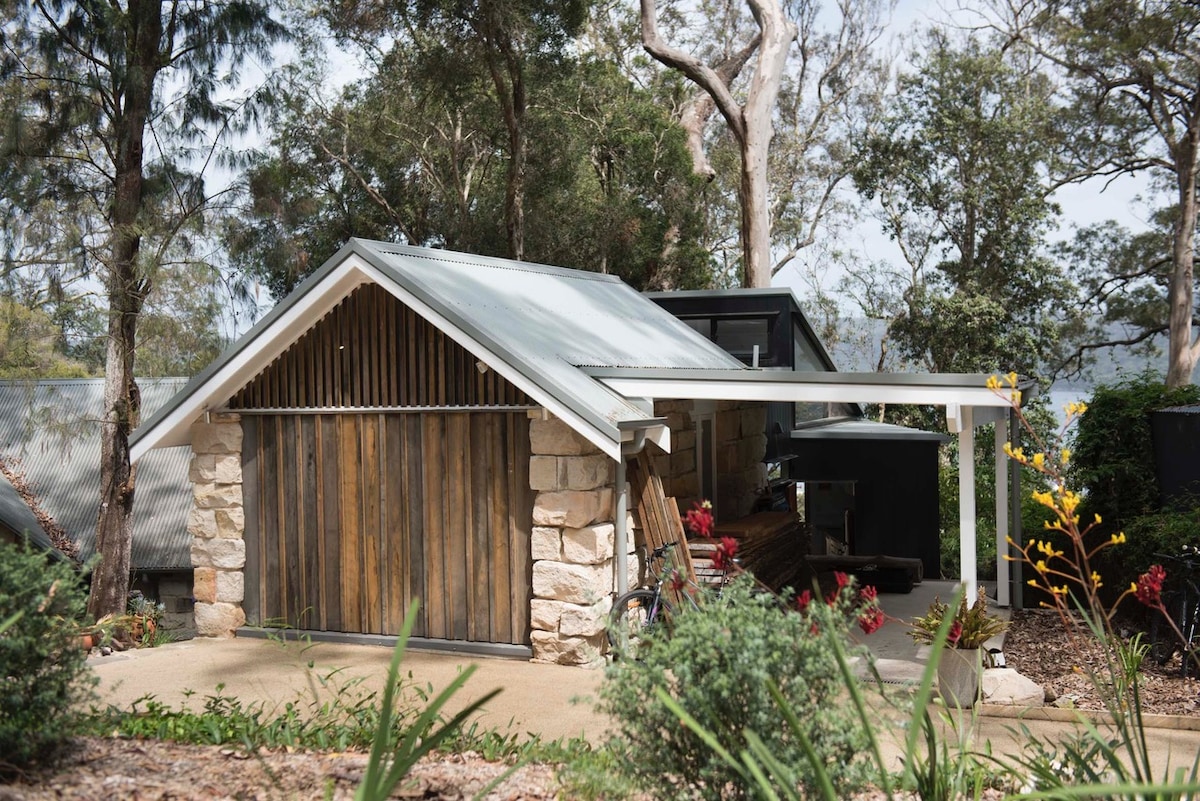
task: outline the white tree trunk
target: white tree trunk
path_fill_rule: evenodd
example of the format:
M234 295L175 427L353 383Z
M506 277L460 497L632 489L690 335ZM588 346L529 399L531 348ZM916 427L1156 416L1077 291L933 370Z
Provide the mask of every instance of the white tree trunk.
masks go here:
M1173 248L1173 267L1168 286L1169 342L1166 384L1169 389L1189 385L1200 351L1200 339L1192 342L1192 326L1195 284L1194 269L1194 251L1197 208L1196 195L1198 134L1193 129L1177 157L1177 181L1180 203L1179 215L1175 224Z
M788 51L798 32L797 26L786 17L778 0L748 0L753 15L761 31L756 68L752 78L742 114L744 135L741 141L742 192L743 285L749 287L769 287L772 273L770 232L771 228L767 172L769 148L773 135L772 114L779 91Z
M724 75L691 55L667 45L658 33L655 0L640 0L642 40L645 50L658 61L681 72L709 95L738 143L741 156L740 204L744 286L769 286L771 277L770 230L767 171L767 157L773 132L771 119L790 45L798 33L797 26L786 17L779 0L747 0L759 28L756 63L744 108L734 100L730 87L734 75ZM748 56L750 47L742 51Z

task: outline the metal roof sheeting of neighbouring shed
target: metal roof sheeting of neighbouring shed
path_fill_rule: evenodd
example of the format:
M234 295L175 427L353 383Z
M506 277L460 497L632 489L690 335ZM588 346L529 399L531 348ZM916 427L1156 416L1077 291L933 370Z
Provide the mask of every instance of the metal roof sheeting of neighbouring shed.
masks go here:
M373 280L554 414L561 417L610 455L617 456L626 427L654 421L651 412L590 378L583 368L742 369L741 363L613 276L432 249L353 239L166 405L139 428L131 441L136 458L155 446L186 443L190 425L203 411L217 409L355 287Z
M42 528L38 520L15 487L8 481L0 477L0 526L7 529L20 540L25 540L37 549L60 554L50 538Z
M100 418L103 406L103 379L68 379L35 381L0 381L0 451L24 476L45 510L79 546L80 559L85 561L95 554L95 531L100 493ZM163 449L138 462L131 564L138 570L190 569L190 537L186 531L186 520L192 504L192 492L188 477L191 446ZM139 379L144 414L153 412L186 384L184 378ZM9 527L29 525L19 509L0 503L0 511ZM12 488L8 481L1 479L5 488Z
M788 434L791 439L815 440L836 439L935 441L942 443L949 442L950 438L944 434L857 418L837 418L803 424Z

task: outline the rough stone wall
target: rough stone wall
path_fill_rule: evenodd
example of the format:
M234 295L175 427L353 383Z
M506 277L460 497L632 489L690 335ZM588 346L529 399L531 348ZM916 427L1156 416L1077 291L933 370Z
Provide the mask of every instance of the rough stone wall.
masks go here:
M533 598L531 602L531 639L534 661L593 667L603 665L606 644L605 625L612 601L615 550L614 495L615 462L556 418L543 420L539 414L531 420L530 487L536 491L531 538ZM636 578L636 557L626 556L626 564ZM633 550L632 526L629 549Z
M188 520L188 530L192 535L191 559L194 568L195 628L198 636L229 637L246 622L243 609L245 552L241 452L243 438L239 414L213 414L209 422L199 421L191 429L193 457L188 475L193 484L194 502Z
M654 402L654 414L659 417L665 417L671 433L671 453L667 454L655 447L653 460L656 472L662 478L664 495L676 498L681 511L686 511L694 501L700 500L701 491L697 469L696 424L693 415L693 402L684 400L660 400Z
M762 460L766 452L766 433L767 405L757 402L718 401L715 408L715 434L716 440L714 497L719 520L734 520L749 514L766 480ZM699 500L701 491L697 469L697 439L693 401L667 400L655 402L654 412L658 416L665 417L671 430L672 452L668 454L659 452L655 457L655 467L663 481L664 493L677 499L681 511L689 508L694 501Z
M765 403L719 401L717 405L715 435L717 440L715 498L719 520L734 520L750 514L755 502L766 483L766 474L762 460L766 453L767 438L765 434L767 411Z

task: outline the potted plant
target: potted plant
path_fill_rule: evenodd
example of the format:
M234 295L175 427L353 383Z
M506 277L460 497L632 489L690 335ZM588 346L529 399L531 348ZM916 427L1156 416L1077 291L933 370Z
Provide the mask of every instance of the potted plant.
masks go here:
M128 605L128 633L134 645L154 645L156 631L165 611L165 605L146 598L139 590L135 590L130 593Z
M978 699L980 674L983 667L991 666L992 658L984 649L985 642L1007 630L1008 622L988 612L986 591L981 588L974 604L968 606L965 594L955 609L946 642L949 647L942 656L938 667L939 691L945 703L970 707ZM951 606L936 598L925 615L914 618L910 634L918 644L931 644L946 617L951 614Z

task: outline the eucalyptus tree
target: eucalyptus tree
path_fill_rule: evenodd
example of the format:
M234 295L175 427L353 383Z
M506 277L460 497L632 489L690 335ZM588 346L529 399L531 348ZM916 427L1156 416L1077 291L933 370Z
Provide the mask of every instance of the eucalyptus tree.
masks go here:
M1059 259L1075 271L1082 290L1080 301L1089 314L1072 338L1072 345L1063 353L1059 373L1070 377L1082 373L1092 361L1096 352L1104 348L1158 355L1161 338L1170 334L1168 299L1175 270L1172 254L1178 207L1173 206L1152 215L1150 229L1134 232L1116 219L1079 228L1073 237L1056 248Z
M232 126L239 104L221 100L222 93L239 82L238 68L251 59L268 59L271 45L285 34L262 3L246 0L224 2L119 0L105 3L67 0L35 0L15 5L15 17L5 26L3 76L8 104L7 151L20 161L24 172L39 174L39 197L56 199L63 218L87 219L82 237L57 242L56 264L79 261L103 283L106 306L105 379L97 550L102 558L93 575L88 611L95 616L124 611L128 586L136 471L129 458L129 434L139 421L140 399L134 376L140 318L168 254L188 224L194 224L207 199L200 167L212 156L211 136Z
M380 237L489 255L509 255L505 210L510 189L508 137L488 80L461 73L451 82L429 63L426 48L400 36L370 54L361 78L329 98L314 90L323 64L294 65L269 124L272 133L264 150L254 155L246 183L247 206L227 237L235 260L264 280L277 298L329 256L350 236ZM700 247L701 199L686 153L683 133L658 101L660 96L637 86L609 62L584 54L530 62L524 76L529 107L522 124L528 155L522 183L522 239L525 258L618 274L635 286L661 288L706 285L710 256Z
M1028 3L993 3L1003 29L1013 42L1024 43L1065 70L1071 79L1075 109L1092 120L1092 130L1079 141L1079 171L1086 175L1112 175L1122 173L1152 173L1165 183L1176 207L1171 213L1170 265L1165 300L1168 340L1167 386L1173 388L1189 383L1200 353L1200 335L1196 335L1195 236L1198 210L1197 185L1200 161L1200 4L1170 0L1040 0Z
M420 52L414 64L428 71L425 82L440 81L449 93L476 92L478 83L488 84L507 140L506 178L503 210L508 257L524 259L524 186L528 163L527 118L530 98L529 71L537 65L551 65L561 57L586 20L589 0L563 0L553 3L531 0L352 0L323 9L322 14L338 36L375 48L382 41L397 41Z
M738 197L741 210L740 235L743 285L753 287L769 286L771 273L771 239L768 200L768 155L773 132L772 117L790 47L798 35L798 26L787 15L780 0L746 0L756 28L749 40L722 55L719 61L710 64L693 53L671 45L660 33L656 0L640 0L642 42L647 52L663 64L680 72L704 91L724 120L738 146L740 162ZM733 83L751 58L754 65L741 103L735 95Z
M1060 212L1049 198L1061 175L1061 151L1070 136L1053 102L1055 87L1046 76L1016 61L988 42L969 38L959 43L937 30L930 32L924 50L915 56L915 70L899 76L898 89L881 130L867 141L854 180L863 195L878 201L883 229L896 244L904 260L901 291L890 296L898 302L888 328L903 357L930 370L968 372L1002 369L1038 373L1051 361L1065 321L1061 314L1074 290L1049 256L1045 240ZM872 289L875 299L888 297Z
M701 4L700 23L688 25L688 12L671 2L640 0L642 45L658 61L679 73L701 90L678 110L680 123L688 133L696 171L720 186L724 179L717 167L729 162L721 137L715 136L709 119L718 111L737 154L729 168L737 176L735 193L738 212L739 274L734 282L749 286L769 286L773 275L814 244L839 208L838 186L848 178L853 160L851 141L880 109L878 95L886 77L878 44L891 3L886 0L839 0L827 14L812 0L782 3L771 0L715 0Z

